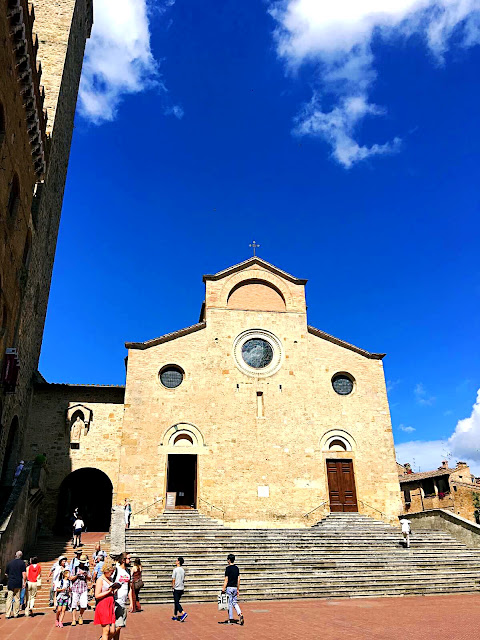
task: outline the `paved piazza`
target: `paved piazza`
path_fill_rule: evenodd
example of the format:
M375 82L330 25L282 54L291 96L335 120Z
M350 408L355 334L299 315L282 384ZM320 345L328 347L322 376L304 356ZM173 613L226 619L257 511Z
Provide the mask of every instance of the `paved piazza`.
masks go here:
M265 638L339 640L337 639L374 640L392 639L413 640L447 638L451 640L465 640L477 637L480 624L480 594L465 595L364 599L303 600L278 602L268 601L242 603L246 626L218 626L217 621L224 619L224 612L218 612L215 604L186 605L189 616L185 623L171 622L171 607L164 605L150 605L142 613L131 615L128 620L128 628L121 633L122 640L161 640L169 638L212 640L235 637L254 639ZM48 640L61 637L65 640L98 640L101 630L93 625L93 612L88 612L85 617L88 624L71 628L69 624L62 629L55 629L53 612L39 614L32 619L5 620L3 614L0 620L0 639L5 640Z

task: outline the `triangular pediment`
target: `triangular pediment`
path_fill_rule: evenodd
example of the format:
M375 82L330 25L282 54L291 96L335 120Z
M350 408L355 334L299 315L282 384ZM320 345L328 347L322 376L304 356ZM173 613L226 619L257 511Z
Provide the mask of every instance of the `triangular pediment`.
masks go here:
M304 285L307 283L307 279L301 279L297 278L262 259L256 256L214 274L203 276L203 282L220 280L240 271L247 270L255 266L263 268L268 271L295 284Z

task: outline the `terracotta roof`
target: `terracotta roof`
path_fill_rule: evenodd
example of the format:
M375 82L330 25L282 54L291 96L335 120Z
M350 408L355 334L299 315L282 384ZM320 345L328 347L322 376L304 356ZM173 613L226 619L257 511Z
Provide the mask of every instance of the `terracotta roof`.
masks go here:
M203 282L210 280L218 280L231 274L242 270L252 265L257 264L274 273L277 275L294 283L304 285L307 283L307 279L299 279L256 256L221 271L211 275L203 275Z
M170 341L183 336L200 330L206 328L206 322L199 322L199 323L159 337L145 342L126 342L124 346L128 349L146 349L153 346Z
M428 478L436 477L445 475L449 475L455 471L455 469L445 468L430 471L413 473L404 475L399 475L399 480L401 484L404 483L416 481Z
M371 353L367 351L346 342L322 331L312 326L307 326L308 332L316 336L324 339L338 345L351 350L367 358L380 360L384 358L386 354L382 353Z

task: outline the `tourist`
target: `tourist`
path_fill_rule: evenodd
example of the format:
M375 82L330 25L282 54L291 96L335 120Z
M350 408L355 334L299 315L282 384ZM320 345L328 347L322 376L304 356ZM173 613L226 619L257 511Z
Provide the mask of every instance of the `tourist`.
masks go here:
M78 515L73 524L73 545L74 549L82 546L81 541L81 534L85 526L84 521Z
M402 535L403 533L404 544L405 548L410 548L410 539L411 527L410 522L408 519L404 518L400 520Z
M25 563L22 558L23 554L22 551L17 551L14 559L7 564L5 574L8 578L7 585L7 598L5 616L8 620L12 615L13 611L13 618L18 618L20 607L20 590L26 586L26 568Z
M49 572L48 579L52 580L50 591L49 600L49 606L53 606L55 612L56 608L55 587L55 583L66 566L67 560L67 556L60 556L58 560L51 568Z
M92 558L94 563L96 565L99 554L102 554L104 557L105 559L105 554L101 549L101 545L100 541L96 543L94 553L93 551Z
M70 573L71 576L75 575L77 569L80 563L80 558L82 554L82 553L81 549L78 549L74 551L74 556L69 565L69 569Z
M17 480L24 468L25 463L24 460L21 460L17 466L15 471L13 480L12 485L12 486L16 484Z
M26 585L21 589L20 594L20 607L21 611L26 609L27 599L27 585ZM25 560L25 564L27 573L28 575L28 570L29 562L28 560Z
M125 527L127 530L130 526L130 522L132 511L131 505L129 500L127 499L129 498L125 498L124 510L125 516Z
M172 574L172 584L174 603L174 615L171 620L184 622L188 615L183 609L182 605L180 604L180 600L184 593L184 583L185 571L183 567L184 561L184 557L177 557L175 564Z
M69 575L72 583L71 589L72 595L72 626L77 625L76 616L76 610L79 609L79 615L78 624L83 625L83 615L88 605L88 592L87 581L90 577L88 570L88 555L82 554L79 560L79 564L76 568L76 573Z
M131 586L131 578L128 570L130 566L130 554L122 553L119 557L112 579L114 583L119 583L120 587L115 591L115 632L113 638L119 640L121 629L126 626L127 610L127 601L129 604L129 611L133 613L133 598Z
M239 593L240 579L238 566L235 565L235 557L232 553L227 556L228 564L225 571L225 577L222 592L227 594L228 600L228 613L229 617L227 620L219 622L219 624L231 624L235 623L233 616L234 607L239 617L240 625L244 625L244 618L237 600Z
M97 579L103 576L103 568L105 561L105 556L103 551L99 551L96 557L96 563L94 567L93 577L93 581L95 585Z
M115 608L114 595L120 586L119 582L112 583L111 579L115 569L115 562L111 559L107 559L104 563L104 568L103 575L96 580L95 585L95 594L96 604L94 620L94 625L102 625L102 633L101 640L109 640L115 633Z
M26 571L27 577L27 595L26 616L33 616L33 612L37 591L41 584L41 566L38 562L38 557L32 557Z
M66 610L67 610L71 594L71 590L72 584L70 578L70 573L68 569L63 569L58 575L54 586L55 590L56 608L56 614L55 627L63 627L63 622Z
M132 568L132 576L133 604L133 608L134 612L138 612L142 611L139 599L139 591L143 588L144 584L142 578L142 567L140 558L136 557L134 561Z

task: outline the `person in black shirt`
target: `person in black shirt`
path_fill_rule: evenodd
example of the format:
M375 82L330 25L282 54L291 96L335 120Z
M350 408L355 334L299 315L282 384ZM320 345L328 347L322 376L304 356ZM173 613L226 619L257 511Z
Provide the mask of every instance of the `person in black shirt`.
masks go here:
M228 598L228 620L219 622L219 624L232 624L236 622L233 618L233 609L234 607L239 617L240 625L244 625L244 618L237 600L239 593L240 579L238 566L235 565L235 557L233 554L229 554L227 558L228 564L225 571L225 577L222 592L227 594Z
M7 587L8 591L7 595L6 612L6 619L10 618L13 610L13 615L16 619L19 615L20 605L20 593L26 584L26 567L25 563L22 559L23 554L22 551L17 551L14 559L8 563L5 572L8 577Z

